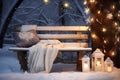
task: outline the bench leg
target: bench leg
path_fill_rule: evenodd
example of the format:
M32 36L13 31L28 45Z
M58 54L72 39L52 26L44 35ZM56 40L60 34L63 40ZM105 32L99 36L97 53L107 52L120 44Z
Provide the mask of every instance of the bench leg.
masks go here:
M82 71L82 58L85 54L84 51L80 51L82 52L78 52L77 55L77 71Z
M28 69L27 64L27 52L25 51L19 51L17 55L18 57L19 62L22 70L25 71L29 70Z

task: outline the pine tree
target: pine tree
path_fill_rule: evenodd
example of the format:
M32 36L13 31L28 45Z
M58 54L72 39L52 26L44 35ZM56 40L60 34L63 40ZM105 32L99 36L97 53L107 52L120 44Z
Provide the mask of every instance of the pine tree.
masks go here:
M119 53L120 54L118 50L119 46L118 46L120 43L120 33L118 29L119 28L120 20L120 1L118 0L108 0L110 1L106 0L85 0L84 3L87 3L89 7L90 11L90 25L92 33L92 43L93 45L92 46L94 51L96 48L102 49L100 50L105 54L105 58L108 57L114 58L113 59L115 64L116 64L115 55L116 57Z

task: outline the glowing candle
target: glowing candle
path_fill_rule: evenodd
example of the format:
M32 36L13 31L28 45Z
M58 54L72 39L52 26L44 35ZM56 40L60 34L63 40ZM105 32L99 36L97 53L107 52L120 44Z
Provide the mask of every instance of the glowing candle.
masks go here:
M108 72L112 72L113 68L113 61L108 57L105 61L105 71Z
M84 57L83 55L82 62L82 71L85 72L89 72L90 70L90 58L89 57L85 55Z
M97 67L98 71L101 71L101 65L100 61L97 61Z
M110 66L108 66L107 69L108 72L111 72L112 71L112 67Z
M88 65L86 61L84 64L84 70L85 72L88 71Z

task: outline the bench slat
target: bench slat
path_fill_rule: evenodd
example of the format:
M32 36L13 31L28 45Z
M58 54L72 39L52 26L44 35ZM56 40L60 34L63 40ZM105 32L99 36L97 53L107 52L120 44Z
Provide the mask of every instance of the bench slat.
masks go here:
M92 49L93 48L89 48L77 47L66 47L62 48L59 48L59 51L91 51ZM12 47L10 48L9 49L9 50L18 51L28 51L30 49L28 48L20 48L16 47Z
M91 51L92 49L93 48L89 48L77 47L79 48L75 47L68 47L64 48L59 48L59 51Z
M86 34L80 34L82 35L74 34L39 34L37 35L41 38L39 39L59 39L57 40L64 39L64 40L67 39L75 40L78 39L76 40L84 39L88 39L88 35Z
M82 43L75 43L71 42L73 43L63 43L64 47L82 47L87 48L88 47L88 43L87 42L85 43L86 42Z
M64 47L65 48L69 48L67 49L71 48L77 48L78 49L83 48L87 48L88 47L88 43L63 43ZM10 47L9 50L18 51L28 51L30 49L28 48L16 47ZM63 48L60 48L60 50L62 49L65 50ZM76 49L74 49L74 50L75 50Z
M37 29L39 31L84 31L82 32L87 31L88 31L88 26L84 27L86 26L68 26L70 27L64 26L65 27L61 26L52 26L50 27L46 26L48 27L43 26L42 28L42 26L38 26Z

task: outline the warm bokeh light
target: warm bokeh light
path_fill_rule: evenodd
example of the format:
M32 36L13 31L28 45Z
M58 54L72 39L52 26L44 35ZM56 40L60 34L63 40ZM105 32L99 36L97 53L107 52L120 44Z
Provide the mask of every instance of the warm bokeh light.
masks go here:
M100 14L101 12L99 9L97 13Z
M114 22L114 25L117 26L119 24L116 22Z
M115 5L114 4L110 7L114 10L115 9Z
M94 3L96 1L94 0L90 0L90 3Z
M114 50L113 52L112 50L111 55L114 56L115 54Z
M106 53L106 50L104 48L104 53Z
M105 39L104 41L105 45L107 42Z
M49 0L43 0L44 3L47 4L49 3Z
M97 37L95 33L92 33L92 38L94 39L98 38Z
M120 40L119 36L117 39L118 43Z
M86 8L85 9L85 13L88 14L89 14L90 10L88 7Z
M64 2L63 5L64 8L69 8L70 6L69 2Z
M86 5L87 4L87 0L84 0L83 4Z
M106 32L108 30L106 28L102 28L102 32Z
M92 18L94 17L90 18L90 22L94 22L94 18Z
M119 9L117 16L120 17L120 11Z
M112 19L113 18L113 14L112 13L108 13L107 16L108 19Z

